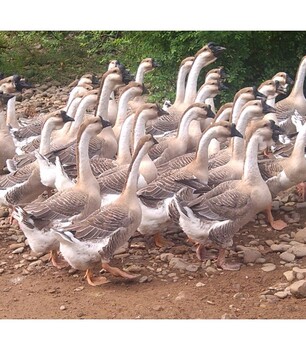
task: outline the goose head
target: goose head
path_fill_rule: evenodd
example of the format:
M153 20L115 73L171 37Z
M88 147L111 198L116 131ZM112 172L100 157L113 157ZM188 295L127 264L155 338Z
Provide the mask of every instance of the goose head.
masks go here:
M88 115L80 126L78 132L77 136L77 140L79 141L81 136L85 130L90 135L95 135L99 134L102 130L104 128L110 127L111 125L110 121L105 120L101 117L97 116Z
M189 72L190 71L192 66L195 59L195 57L193 56L189 56L182 60L180 65L179 69L183 69L187 72Z
M218 80L216 81L224 80L227 76L227 74L226 74L223 66L209 70L206 74L205 78L205 82L211 80Z
M120 66L113 68L109 70L103 74L100 89L103 85L105 81L107 81L113 83L116 89L117 88L123 86L127 84L132 80L132 76L130 75L129 71L125 69L124 65L120 65Z
M249 101L256 99L266 99L266 96L257 90L258 89L254 86L255 87L246 87L239 90L235 95L234 100L234 104L238 99L246 103Z
M205 96L205 100L208 97L212 98L220 94L221 92L222 91L228 89L228 87L224 85L221 81L215 80L208 80L201 86L197 94L196 100L200 101L202 100L201 96Z
M119 60L112 60L109 62L108 69L109 70L113 68L117 67L121 64Z
M91 86L91 88L93 88L92 85L94 85L99 84L99 80L97 76L93 74L88 73L83 75L82 75L77 84L78 85L86 84Z
M236 129L236 125L235 124L225 120L222 121L213 123L205 130L205 133L208 129L213 128L216 130L216 139L221 143L225 142L229 137L238 137L243 138L243 135Z
M146 88L144 84L135 81L131 81L121 90L119 98L125 93L128 91L134 91L132 92L136 95L134 96L140 96L144 94L148 94L148 90Z
M14 75L13 78L13 83L15 87L16 91L20 92L24 89L32 88L32 85L30 83L26 82L26 80L20 77L22 76L19 75Z
M204 61L206 65L213 62L225 51L225 47L220 46L213 42L210 42L202 48L195 54L195 58L197 59L200 58Z
M259 91L267 97L267 99L271 99L275 98L278 94L285 94L286 92L278 80L274 80L270 79L265 81L259 86L258 91Z
M142 105L136 110L135 117L135 121L137 118L140 114L145 115L147 120L151 120L161 116L164 115L169 115L169 113L161 108L157 103L146 103Z
M62 128L65 123L69 122L73 122L74 120L73 118L67 115L66 111L62 110L60 111L58 111L53 114L44 122L44 126L48 124L50 125L51 124L53 128L53 130L58 130Z
M287 93L288 86L294 84L294 80L285 72L277 72L272 78L273 79L271 80L278 81L280 84L285 90Z
M247 102L243 107L241 111L241 114L245 112L251 113L254 120L255 119L260 119L266 114L271 113L275 113L276 109L272 107L267 104L264 99L260 99L262 100L252 100Z
M143 72L148 72L152 70L157 67L160 67L160 64L156 62L153 58L146 58L142 60L139 66L140 67L145 71Z
M263 120L258 120L253 122L247 130L245 137L247 143L253 135L258 135L261 137L261 141L259 145L259 149L262 150L266 148L264 147L270 146L275 142L278 140L279 135L284 134L285 132L282 128L277 125L273 119L269 120L261 119Z
M215 116L214 112L211 109L211 105L199 102L197 102L192 104L185 110L184 115L189 111L192 110L197 113L197 117L196 119L210 118L214 118Z

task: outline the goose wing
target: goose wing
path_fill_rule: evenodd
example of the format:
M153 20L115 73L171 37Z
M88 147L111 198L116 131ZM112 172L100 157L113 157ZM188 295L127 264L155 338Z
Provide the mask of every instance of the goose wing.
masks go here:
M0 178L0 189L6 189L15 185L19 183L23 183L23 182L27 181L32 172L34 168L34 163L30 163L19 169L13 173L5 174L7 175L2 175Z
M128 165L122 165L122 166L110 169L106 171L96 178L99 184L101 194L116 194L121 193L122 190L126 180L128 173Z

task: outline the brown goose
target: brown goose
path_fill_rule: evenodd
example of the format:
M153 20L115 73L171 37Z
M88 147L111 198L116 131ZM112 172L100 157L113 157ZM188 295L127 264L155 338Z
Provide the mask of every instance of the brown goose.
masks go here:
M181 227L190 239L194 242L200 245L200 256L202 260L208 257L205 251L205 246L210 241L219 248L219 252L217 260L217 266L227 270L236 270L240 269L240 264L227 262L225 258L226 254L226 248L233 244L233 236L242 227L252 219L258 213L263 210L271 203L272 199L269 189L266 183L262 178L257 165L257 156L259 144L270 141L273 136L273 132L280 128L272 121L257 121L263 127L259 127L252 135L248 143L246 153L243 176L241 180L234 180L223 182L210 191L193 200L187 202L181 201L179 195L175 197L176 206L180 214L179 222Z
M109 126L110 123L98 117L89 117L82 124L79 131L77 139L77 154L78 174L77 181L74 186L58 192L43 202L29 204L23 208L18 207L13 210L13 216L19 223L21 229L27 238L30 246L32 250L39 253L44 252L51 251L51 257L53 265L61 269L62 265L58 258L57 253L59 245L51 230L52 227L59 227L68 223L75 222L83 219L100 207L101 201L99 190L99 186L91 171L88 154L88 148L90 137L94 134L99 133L104 126Z
M94 286L103 284L109 281L104 276L96 277L93 276L92 269L102 262L102 268L113 275L122 277L126 279L134 279L138 276L126 272L116 267L112 267L109 263L115 251L128 241L131 236L135 233L140 223L142 215L139 200L136 195L139 172L139 167L141 159L148 150L155 142L154 138L150 135L145 135L138 144L135 150L132 161L129 167L128 173L123 190L117 200L102 208L94 212L84 220L69 226L61 230L55 231L60 242L60 250L62 254L72 267L81 270L86 270L86 277L89 284Z

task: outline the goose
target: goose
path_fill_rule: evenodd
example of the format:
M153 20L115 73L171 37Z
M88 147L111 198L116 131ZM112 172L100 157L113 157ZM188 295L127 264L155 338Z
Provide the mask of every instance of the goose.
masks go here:
M242 179L226 181L217 186L210 191L188 202L180 201L179 195L174 197L175 204L180 215L179 224L190 240L198 244L198 255L203 260L209 257L205 249L205 245L210 242L216 245L219 249L217 260L217 266L225 270L240 270L240 263L235 263L227 262L225 258L226 252L226 248L233 244L233 236L258 213L263 210L271 203L272 199L268 186L261 176L257 163L257 156L259 145L266 141L270 141L273 136L273 132L280 129L273 121L258 120L257 130L253 133L248 142L246 150L246 155Z
M274 199L281 191L284 191L294 186L299 185L299 191L302 197L305 186L304 181L306 181L306 161L305 157L306 137L306 124L304 124L298 134L292 152L288 158L274 159L270 159L259 161L259 168L263 178L266 182ZM271 211L271 206L266 211L269 224L276 230L281 230L288 225L282 220L274 221Z
M105 171L99 176L97 178L100 186L100 190L102 198L102 205L106 204L118 197L124 185L129 165L125 164ZM137 145L141 138L141 137L145 135L145 126L148 120L156 118L168 112L163 111L157 104L151 103L146 103L139 107L134 117L134 125L132 135L133 142L132 149L134 149L134 145ZM157 175L156 166L147 153L142 158L139 168L140 176L139 175L138 187L140 188L146 185L155 179Z
M14 96L10 94L2 93L0 95L0 151L1 149L0 156L0 175L1 175L5 174L4 167L5 169L7 159L13 158L14 154L15 156L16 149L15 145L13 141L12 137L6 124L6 113L4 110L5 106L8 104L9 100L13 98Z
M201 188L207 183L208 176L207 161L208 145L212 138L217 137L230 137L237 136L242 137L241 133L237 133L235 126L228 122L224 121L212 125L204 132L200 140L197 151L192 161L182 168L170 170L159 175L156 179L146 186L138 190L138 195L141 201L141 205L143 214L141 223L137 231L144 235L154 235L155 244L158 246L163 246L168 243L162 238L161 233L165 230L169 230L169 225L170 217L168 209L171 203L174 194L182 188L182 183L189 181Z
M278 119L280 126L286 130L286 134L292 133L296 131L295 128L290 119L295 110L301 115L306 115L306 99L303 92L303 89L306 72L306 55L301 60L297 71L294 84L292 89L289 95L285 98L277 102L275 106L276 110L276 115Z
M231 119L230 117L231 122L237 125L238 119L243 106L249 101L256 99L267 98L263 94L258 91L256 87L246 87L241 89L235 94L233 102L232 112ZM231 149L233 140L231 140L229 147L222 149L217 153L213 154L210 158L209 163L209 170L227 163L230 159L232 150Z
M135 150L132 161L129 167L128 173L123 190L117 200L102 208L94 212L85 219L60 230L54 230L60 242L60 251L67 262L73 267L79 270L86 270L86 279L89 284L95 286L109 282L104 276L95 277L92 270L101 262L103 269L115 276L119 276L125 279L134 279L139 276L131 274L110 265L110 261L115 251L128 241L137 229L140 223L142 214L139 200L136 194L141 159L148 150L155 142L154 138L150 135L146 135L142 137Z
M205 82L212 81L223 82L227 76L227 74L226 74L223 66L220 66L220 67L209 70L206 74L205 78ZM214 100L215 95L210 97L206 98L204 102L210 105L213 112L215 113L216 111ZM198 95L200 91L200 89L197 94L198 97Z
M152 147L148 153L151 159L155 160L155 165L158 166L170 160L175 157L186 153L188 147L190 135L189 134L189 129L190 123L194 120L202 118L212 118L215 116L210 107L203 103L193 103L187 108L182 117L180 123L176 136L172 138L166 138L165 140L161 140L158 144Z
M137 96L141 96L142 94L147 93L147 91L144 85L135 81L136 82L132 81L122 89L119 99L118 106L118 110L115 123L114 123L113 127L113 131L118 142L122 125L127 116L128 108L128 102Z
M230 180L240 179L242 177L245 154L245 149L244 140L240 138L234 138L232 142L232 152L230 160L225 164L210 170L209 175L208 184L211 186L215 186L225 181ZM248 125L251 121L257 120L263 118L264 114L271 113L275 111L272 106L267 105L264 100L254 100L246 103L242 109L236 126L238 131L244 136Z
M196 53L194 62L189 73L186 86L185 93L184 101L178 106L172 106L168 108L169 115L159 119L153 123L152 127L155 131L154 135L162 134L167 131L171 131L177 129L179 122L183 112L188 108L191 103L195 102L197 91L197 82L199 74L202 68L208 65L216 60L225 49L225 48L218 45L212 42L210 42L201 49Z
M0 81L0 92L11 94L12 93L18 92L22 92L23 89L31 88L33 86L29 83L19 75L14 75L9 77L5 78Z
M0 176L0 203L7 205L24 205L34 200L48 188L41 183L39 173L39 165L37 161L33 161L35 162L29 163L15 172ZM55 115L47 120L43 127L42 134L42 141L40 145L39 152L44 155L49 151L50 143L50 136L53 130L57 128L61 128L65 122L73 120L63 111Z
M6 122L9 127L17 130L20 126L18 120L16 116L16 110L15 106L16 102L16 96L12 96L14 97L10 98L7 104L7 118Z
M28 239L29 245L32 250L37 253L42 253L51 252L51 260L54 266L60 268L64 266L58 258L58 252L59 244L51 228L56 226L57 227L84 219L94 211L100 207L101 199L99 192L99 186L91 171L89 162L88 153L89 140L92 135L100 132L102 128L111 124L99 117L92 116L87 118L82 124L79 131L77 139L77 152L78 176L75 185L58 192L44 201L38 203L34 202L27 205L23 208L16 206L13 212L13 217L18 221L20 228Z

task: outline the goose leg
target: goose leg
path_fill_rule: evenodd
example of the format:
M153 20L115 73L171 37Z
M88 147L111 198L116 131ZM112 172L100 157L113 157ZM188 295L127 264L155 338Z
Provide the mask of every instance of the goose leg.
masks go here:
M104 269L113 275L113 276L118 277L122 277L128 279L135 279L139 277L141 275L137 274L130 274L118 268L110 266L108 263L104 262L102 264L102 268Z
M165 247L169 247L173 245L172 242L164 238L161 234L162 233L156 233L154 236L154 242L157 247L161 248Z
M59 251L53 250L50 253L50 260L55 267L59 269L61 269L69 266L69 265L64 259L59 257L58 252Z
M287 223L280 219L278 220L274 220L271 210L271 204L265 211L267 218L268 221L272 228L279 231L287 227Z
M214 259L217 257L215 253L208 252L206 248L203 244L198 244L196 251L196 255L197 257L200 261L204 261Z
M301 183L296 186L296 189L300 200L303 202L305 201L306 193L306 183L304 182Z
M104 277L105 276L94 277L91 269L87 269L84 277L86 277L86 279L89 285L93 286L97 286L111 282Z
M224 270L235 271L240 270L241 264L242 263L230 263L225 261L225 254L226 250L225 248L221 248L219 251L219 252L217 260L217 266L223 269Z

